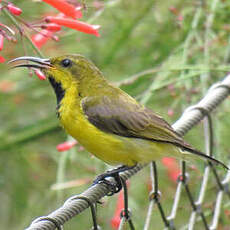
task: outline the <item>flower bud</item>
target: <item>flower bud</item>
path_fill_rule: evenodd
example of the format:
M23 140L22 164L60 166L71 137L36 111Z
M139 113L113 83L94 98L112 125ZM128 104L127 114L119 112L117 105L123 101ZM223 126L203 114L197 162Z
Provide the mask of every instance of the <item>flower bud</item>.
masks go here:
M74 140L72 141L67 141L57 145L56 149L60 152L69 150L70 149L79 142L76 141Z
M43 74L44 73L37 69L35 70L34 71L35 75L41 80L46 80L46 76Z
M7 8L11 14L13 14L17 16L21 14L22 12L22 10L14 5L15 4L9 3L7 6Z

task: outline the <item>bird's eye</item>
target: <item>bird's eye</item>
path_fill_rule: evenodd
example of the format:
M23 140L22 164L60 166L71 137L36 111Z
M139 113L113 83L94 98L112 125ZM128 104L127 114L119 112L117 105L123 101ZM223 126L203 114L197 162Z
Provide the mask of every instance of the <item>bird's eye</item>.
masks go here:
M65 59L61 61L61 65L66 68L66 67L70 67L72 65L72 61L69 59Z

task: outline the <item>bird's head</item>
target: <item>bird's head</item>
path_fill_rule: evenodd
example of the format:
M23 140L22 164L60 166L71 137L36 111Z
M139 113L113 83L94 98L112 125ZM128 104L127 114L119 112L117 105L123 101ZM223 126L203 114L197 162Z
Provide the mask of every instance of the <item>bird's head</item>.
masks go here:
M21 62L13 66L13 68L23 67L27 67L41 70L49 80L53 87L53 84L59 84L65 90L74 85L85 85L88 81L88 84L92 84L92 82L98 80L103 79L102 75L98 68L89 60L82 56L77 54L71 55L65 55L48 59L46 59L35 57L30 57L26 56L17 58L10 61L9 63Z

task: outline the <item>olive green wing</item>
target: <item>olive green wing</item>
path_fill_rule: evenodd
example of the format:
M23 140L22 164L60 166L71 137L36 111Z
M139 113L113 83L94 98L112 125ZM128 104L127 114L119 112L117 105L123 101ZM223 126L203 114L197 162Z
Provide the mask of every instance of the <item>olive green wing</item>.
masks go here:
M149 109L142 106L133 100L129 98L124 97L120 98L110 98L106 96L99 97L87 97L83 99L81 104L83 112L91 124L95 126L99 129L103 131L121 136L138 138L147 139L154 141L173 143L177 143L180 145L185 145L184 141L183 141L167 122L162 118Z
M82 100L81 104L83 112L91 124L95 126L99 129L105 132L115 134L120 136L138 138L145 139L153 141L158 142L170 143L186 151L194 154L200 157L221 165L227 169L229 168L223 163L203 153L198 150L194 149L181 138L172 128L165 120L156 114L151 110L140 105L134 100L128 96L124 97L117 97L111 98L104 96L100 97L87 97Z

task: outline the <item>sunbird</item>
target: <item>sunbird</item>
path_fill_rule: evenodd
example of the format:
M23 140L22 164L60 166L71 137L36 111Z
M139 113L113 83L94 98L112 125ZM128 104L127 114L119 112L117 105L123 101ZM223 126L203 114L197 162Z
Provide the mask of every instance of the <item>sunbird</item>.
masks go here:
M25 61L12 67L28 67L41 70L48 79L56 95L57 103L57 115L64 130L74 138L87 150L98 158L110 165L120 166L97 177L96 183L105 180L106 177L113 176L117 180L119 173L131 168L139 164L151 162L167 156L182 159L187 159L196 156L221 165L228 169L225 164L211 157L192 147L182 139L164 119L146 107L140 104L132 97L125 92L109 83L104 77L102 73L93 63L83 56L76 54L45 59L34 57L19 57L9 62Z

